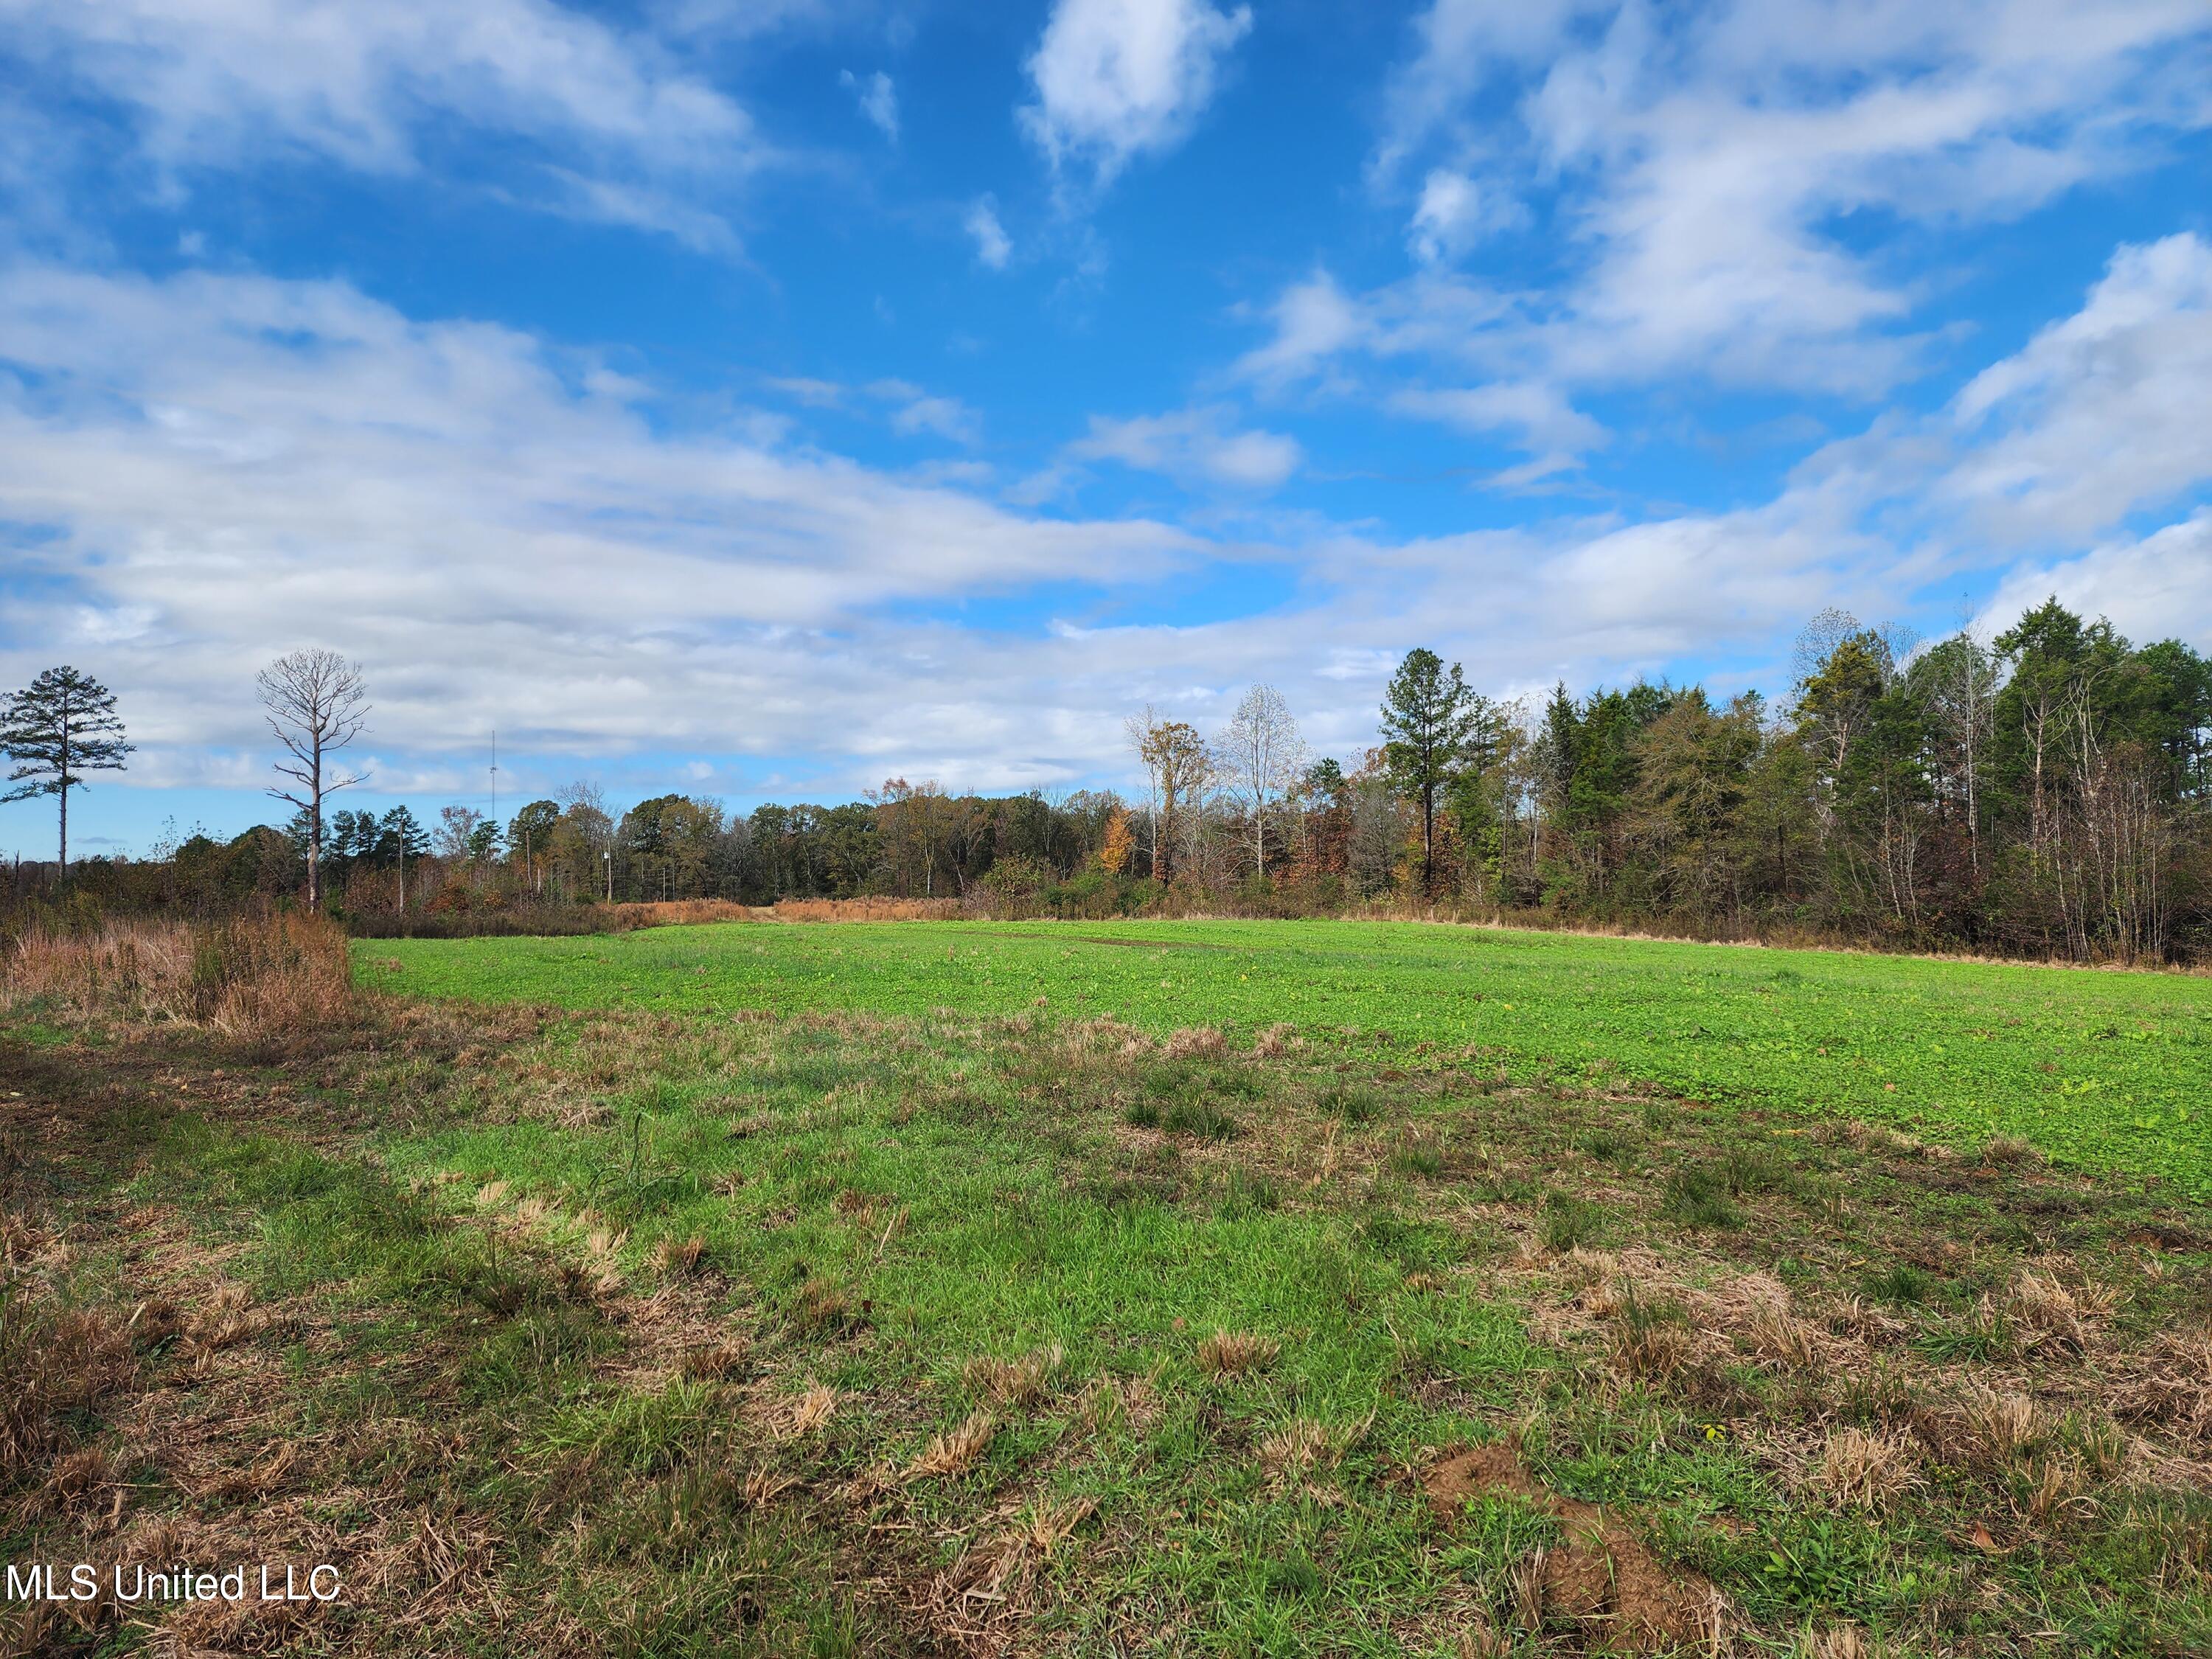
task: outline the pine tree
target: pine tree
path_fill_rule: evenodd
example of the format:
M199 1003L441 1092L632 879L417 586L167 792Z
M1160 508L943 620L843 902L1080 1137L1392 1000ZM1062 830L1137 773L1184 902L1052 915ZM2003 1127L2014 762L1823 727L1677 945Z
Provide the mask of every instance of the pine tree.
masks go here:
M1425 896L1431 890L1434 873L1433 831L1438 792L1450 781L1474 738L1481 712L1479 698L1465 684L1461 665L1453 664L1447 673L1441 659L1432 651L1418 647L1407 654L1389 684L1382 709L1384 761L1394 785L1403 796L1419 803L1422 829L1422 887Z
M97 681L70 666L43 670L26 690L11 694L0 714L0 750L16 763L8 779L20 786L0 797L2 802L52 794L59 803L59 872L65 877L68 867L68 792L86 787L82 774L94 770L121 770L132 746L123 740L124 727L114 713L115 696Z

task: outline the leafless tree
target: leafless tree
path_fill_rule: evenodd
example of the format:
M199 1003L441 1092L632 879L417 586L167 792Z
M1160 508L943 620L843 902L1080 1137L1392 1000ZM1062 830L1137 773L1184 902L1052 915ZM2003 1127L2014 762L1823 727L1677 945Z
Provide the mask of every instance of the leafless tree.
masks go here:
M1265 829L1269 807L1287 794L1303 774L1307 750L1285 700L1273 686L1255 684L1247 692L1216 744L1217 766L1232 796L1249 816L1256 874L1265 874Z
M363 730L369 708L359 665L325 648L297 649L276 659L258 675L257 685L271 730L291 758L276 762L276 769L304 793L277 786L267 793L302 810L308 817L307 903L317 907L323 828L322 805L325 795L365 781L365 772L329 775L329 757L350 744Z
M1161 868L1162 765L1151 743L1151 733L1159 723L1153 706L1147 704L1141 714L1128 715L1124 721L1125 738L1146 769L1146 782L1145 807L1149 834L1151 866L1156 876Z

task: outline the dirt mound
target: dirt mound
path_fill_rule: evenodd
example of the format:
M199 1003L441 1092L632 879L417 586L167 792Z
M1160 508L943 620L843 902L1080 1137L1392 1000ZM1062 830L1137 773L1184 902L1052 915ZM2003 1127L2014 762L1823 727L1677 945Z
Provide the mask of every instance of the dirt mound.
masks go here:
M1532 1504L1559 1520L1565 1536L1560 1543L1536 1553L1522 1570L1524 1602L1532 1589L1539 1606L1523 1608L1524 1615L1571 1622L1593 1650L1637 1654L1714 1644L1726 1617L1723 1599L1711 1582L1695 1572L1669 1571L1628 1529L1601 1508L1554 1494L1528 1473L1514 1448L1502 1442L1456 1451L1431 1468L1423 1479L1424 1490L1443 1521L1459 1520L1469 1501L1486 1496L1508 1496Z
M1504 1442L1495 1442L1455 1454L1431 1468L1423 1479L1424 1488L1440 1516L1447 1520L1457 1519L1468 1501L1488 1495L1508 1494L1548 1504L1556 1499L1526 1471L1514 1449Z

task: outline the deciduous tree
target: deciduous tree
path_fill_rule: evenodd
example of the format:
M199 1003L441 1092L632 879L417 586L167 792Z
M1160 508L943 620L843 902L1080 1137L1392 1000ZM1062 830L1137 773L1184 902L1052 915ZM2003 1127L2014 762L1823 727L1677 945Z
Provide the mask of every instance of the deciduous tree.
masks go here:
M330 757L351 744L365 728L369 707L360 667L333 651L317 647L293 651L274 661L258 676L257 684L271 731L291 758L276 762L276 768L295 787L274 787L267 793L308 813L310 833L307 851L307 902L312 909L319 905L324 797L365 781L366 773L330 774Z
M1287 702L1273 687L1257 684L1246 693L1216 745L1219 769L1233 795L1249 816L1255 873L1264 876L1266 868L1266 823L1269 809L1296 786L1303 774L1307 752Z

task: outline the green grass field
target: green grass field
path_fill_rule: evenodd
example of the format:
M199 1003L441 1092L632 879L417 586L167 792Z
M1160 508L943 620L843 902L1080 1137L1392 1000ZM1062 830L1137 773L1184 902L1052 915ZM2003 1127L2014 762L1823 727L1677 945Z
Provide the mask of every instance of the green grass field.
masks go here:
M2043 1651L2159 1659L2212 1652L2212 1213L2170 1183L2056 1169L1990 1126L2148 1173L2198 1157L2188 1088L2206 1043L2204 981L1418 927L1203 924L1146 927L736 926L593 939L360 946L367 998L259 1001L263 1020L196 1019L179 986L144 992L126 962L200 965L222 940L178 939L0 986L0 1557L336 1562L349 1593L288 1627L258 1607L0 1609L0 1652L190 1650L1033 1659L1567 1659L1595 1652L1757 1659L2008 1659ZM1961 1146L1863 1120L1923 1115Z
M2212 979L1409 925L1225 921L1126 924L834 924L673 927L601 937L367 942L356 948L365 982L403 994L585 1009L629 1006L690 1015L749 1009L1115 1018L1155 1034L1200 1024L1247 1034L1284 1023L1305 1037L1364 1051L1384 1043L1416 1069L1424 1053L1477 1054L1516 1080L1650 1088L1692 1100L1875 1117L1960 1145L2011 1135L2077 1169L2165 1177L2197 1195L2212 1195Z

